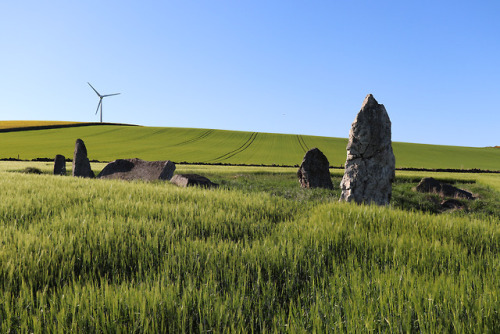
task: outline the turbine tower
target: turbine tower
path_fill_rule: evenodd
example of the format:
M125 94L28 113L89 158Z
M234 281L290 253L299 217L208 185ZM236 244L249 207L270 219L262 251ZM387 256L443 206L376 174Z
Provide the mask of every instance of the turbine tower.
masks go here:
M100 121L102 124L102 101L104 97L112 96L117 95L121 94L120 93L116 93L112 94L102 95L88 82L89 85L95 92L99 97L99 100L100 98L96 111L95 115L99 110L100 107Z

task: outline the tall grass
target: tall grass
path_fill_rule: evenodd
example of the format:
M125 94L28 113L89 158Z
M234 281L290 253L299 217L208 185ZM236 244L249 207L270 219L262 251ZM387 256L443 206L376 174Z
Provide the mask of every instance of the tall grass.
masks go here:
M259 190L229 189L181 189L166 183L122 182L0 172L1 201L0 206L0 332L224 332L301 332L498 332L500 328L500 224L495 217L435 215L389 208L340 204L335 201L304 201Z

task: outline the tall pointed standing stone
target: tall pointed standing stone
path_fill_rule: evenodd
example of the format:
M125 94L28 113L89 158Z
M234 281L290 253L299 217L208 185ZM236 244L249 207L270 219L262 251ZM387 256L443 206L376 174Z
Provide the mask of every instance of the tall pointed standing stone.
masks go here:
M66 175L66 163L65 158L63 155L57 154L54 161L54 167L53 174L56 175Z
M95 177L94 173L91 169L90 163L87 155L87 151L84 143L82 139L77 139L76 141L74 154L73 158L72 169L72 176L86 177L93 178Z
M358 203L374 203L380 205L387 205L390 201L392 190L392 183L395 177L395 160L391 143L391 122L384 106L378 103L370 93L365 99L362 106L353 123L350 131L344 175L340 185L342 193L339 201L354 201Z

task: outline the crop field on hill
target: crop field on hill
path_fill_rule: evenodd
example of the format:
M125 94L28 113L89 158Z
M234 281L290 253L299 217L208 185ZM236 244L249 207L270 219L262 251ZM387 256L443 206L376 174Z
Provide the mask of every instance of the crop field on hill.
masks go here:
M391 207L379 207L338 203L341 170L333 170L334 191L300 189L295 174L297 168L277 168L179 165L176 171L202 173L221 185L220 189L179 188L164 182L129 182L19 173L27 167L36 167L49 174L52 164L41 162L0 162L0 321L0 332L128 332L141 333L164 332L301 332L500 332L500 191L489 186L489 181L498 180L498 174L457 174L398 172ZM434 195L415 194L411 191L422 174L442 177L479 196L465 211L433 212ZM105 164L92 164L96 172Z
M167 128L109 125L93 125L93 126L21 131L0 133L0 158L18 158L22 159L51 158L60 153L71 159L77 137L83 139L87 147L90 159L102 161L110 161L120 158L140 158L146 160L171 160L176 162L263 165L287 165L292 166L300 164L305 153L309 148L317 147L324 152L332 166L340 167L345 163L347 139L327 137L203 129L175 128ZM495 148L477 148L399 143L394 141L393 145L397 167L474 169L500 170L500 150Z

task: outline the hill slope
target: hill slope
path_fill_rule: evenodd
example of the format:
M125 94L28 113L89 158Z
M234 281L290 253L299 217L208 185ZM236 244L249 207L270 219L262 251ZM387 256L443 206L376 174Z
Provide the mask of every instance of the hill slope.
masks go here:
M53 158L57 153L72 158L75 141L78 137L84 140L89 153L89 158L102 161L110 161L120 158L131 158L135 157L147 160L161 160L168 159L178 162L284 165L299 165L308 148L317 147L324 152L333 166L340 166L345 163L347 138L338 138L298 135L204 129L129 126L104 124L92 125L81 122L82 126L7 132L0 132L0 158L18 158L22 159ZM500 170L500 150L493 148L479 148L429 145L393 142L393 146L397 167L479 169Z

